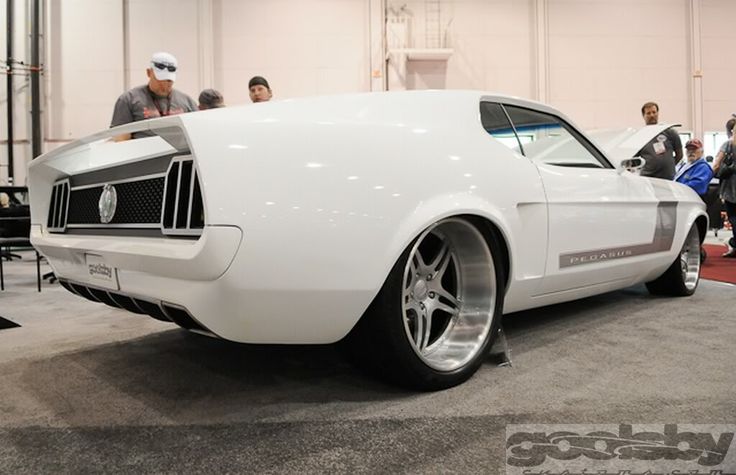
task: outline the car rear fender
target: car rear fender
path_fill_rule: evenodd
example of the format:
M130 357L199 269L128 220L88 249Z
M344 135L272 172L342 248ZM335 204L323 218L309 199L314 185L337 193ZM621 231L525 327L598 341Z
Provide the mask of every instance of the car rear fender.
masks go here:
M387 254L384 261L387 265L383 276L387 275L393 265L408 246L426 229L433 224L447 218L456 216L465 217L472 220L477 224L485 223L487 225L484 231L495 230L503 246L506 255L502 256L506 270L505 274L509 279L513 262L511 247L513 244L509 237L512 233L511 226L506 220L499 207L480 197L467 194L450 193L437 196L423 203L402 221L400 226L387 249Z

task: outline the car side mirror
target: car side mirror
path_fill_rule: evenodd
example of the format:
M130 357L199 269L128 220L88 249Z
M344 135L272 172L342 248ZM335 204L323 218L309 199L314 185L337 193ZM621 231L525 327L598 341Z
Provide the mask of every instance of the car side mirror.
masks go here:
M632 158L621 160L621 169L628 171L632 173L637 173L643 168L645 161L642 157L633 157Z

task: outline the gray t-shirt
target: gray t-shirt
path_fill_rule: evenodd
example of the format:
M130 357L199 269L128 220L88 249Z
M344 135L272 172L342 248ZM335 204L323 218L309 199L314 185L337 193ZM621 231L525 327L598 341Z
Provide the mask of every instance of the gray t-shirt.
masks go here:
M678 134L674 129L670 128L659 134L640 150L639 155L646 160L641 172L642 176L654 177L672 180L675 173L675 150L682 150L682 144Z
M177 90L173 90L168 98L156 96L146 85L142 85L131 89L120 96L116 102L110 127L147 119L196 111L198 106L191 97ZM133 138L145 137L155 135L148 131L134 133Z

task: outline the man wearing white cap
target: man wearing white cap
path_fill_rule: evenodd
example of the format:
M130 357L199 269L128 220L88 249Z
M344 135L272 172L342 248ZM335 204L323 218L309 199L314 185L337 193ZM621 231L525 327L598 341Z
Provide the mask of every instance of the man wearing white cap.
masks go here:
M159 52L152 55L150 65L146 71L149 80L148 84L136 87L122 94L116 102L111 123L111 127L142 120L183 113L197 110L197 104L191 97L179 91L173 89L177 68L177 59L172 55L165 52ZM154 135L146 130L132 134L122 134L115 137L115 141L119 141Z

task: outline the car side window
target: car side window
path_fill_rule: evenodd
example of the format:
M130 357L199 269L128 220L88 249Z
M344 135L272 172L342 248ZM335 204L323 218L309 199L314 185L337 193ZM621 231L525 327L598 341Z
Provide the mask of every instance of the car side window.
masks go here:
M572 127L557 117L553 115L512 105L503 105L518 135L532 137L531 142L523 145L523 154L529 158L535 163L562 166L588 168L611 168L604 157Z
M499 103L481 102L480 107L481 122L483 127L490 135L509 148L521 154L521 143L512 126L505 111Z

